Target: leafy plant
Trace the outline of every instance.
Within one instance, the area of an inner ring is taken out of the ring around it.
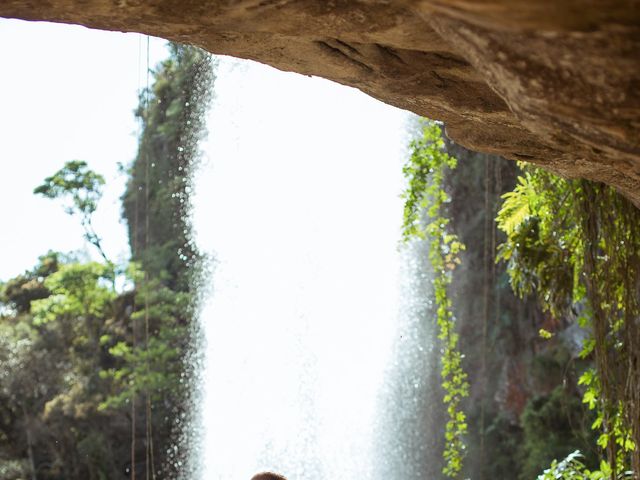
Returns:
[[[71,215],[79,215],[84,232],[85,239],[94,246],[105,261],[110,262],[101,245],[101,240],[95,231],[92,224],[92,216],[95,211],[102,196],[102,188],[105,183],[104,177],[89,169],[85,161],[77,160],[67,161],[63,167],[51,176],[46,178],[43,184],[34,189],[34,193],[52,199],[60,198],[70,200],[65,206],[65,212]]]
[[[189,295],[183,292],[175,292],[164,286],[157,279],[140,285],[135,294],[140,301],[136,303],[143,306],[132,313],[132,321],[137,323],[146,322],[151,331],[150,337],[143,342],[135,344],[130,341],[122,339],[114,343],[111,337],[106,336],[101,339],[102,345],[110,345],[108,351],[118,361],[116,366],[100,371],[100,377],[111,381],[111,392],[99,406],[101,410],[122,407],[141,393],[148,393],[153,400],[171,397],[180,384],[180,361],[184,348],[183,342],[186,336],[186,326],[180,324],[180,319],[187,318],[189,305]]]
[[[466,416],[460,405],[463,398],[469,395],[469,385],[462,364],[463,356],[459,350],[459,337],[455,327],[455,319],[452,312],[452,304],[448,291],[453,271],[460,262],[459,253],[465,249],[457,236],[449,231],[449,219],[445,217],[444,206],[450,199],[442,186],[446,170],[455,168],[456,160],[445,152],[440,125],[425,120],[422,125],[422,137],[411,142],[411,155],[403,170],[408,186],[403,195],[405,199],[403,233],[405,241],[413,237],[429,238],[429,259],[434,272],[433,286],[435,299],[436,317],[441,345],[441,376],[448,419],[445,428],[445,446],[443,454],[445,461],[443,475],[452,478],[458,477],[462,469],[465,452],[464,437],[467,431]],[[425,226],[422,218],[425,211],[428,219]]]
[[[140,94],[140,103],[136,115],[142,126],[137,156],[128,170],[129,178],[123,198],[123,218],[127,223],[133,260],[141,264],[145,272],[152,276],[169,273],[163,277],[164,284],[177,291],[189,291],[192,287],[192,281],[200,256],[191,237],[190,210],[191,175],[200,157],[200,141],[206,133],[207,110],[211,98],[214,79],[213,58],[210,54],[196,47],[170,43],[170,56],[159,65],[154,73],[153,86]]]
[[[74,263],[61,265],[59,269],[45,279],[44,285],[51,293],[47,298],[31,301],[31,309],[36,324],[50,322],[62,316],[73,316],[87,319],[91,317],[104,317],[116,295],[111,286],[114,274],[113,267],[96,262],[82,263]]]
[[[499,226],[508,237],[499,250],[499,259],[507,262],[512,287],[521,295],[535,294],[542,306],[554,316],[576,318],[580,325],[591,330],[592,338],[585,342],[581,357],[594,357],[595,369],[586,371],[579,382],[586,387],[583,401],[599,414],[592,427],[602,430],[597,443],[605,450],[612,480],[631,462],[636,473],[640,472],[640,454],[635,446],[640,445],[640,365],[638,354],[640,347],[640,330],[638,324],[640,305],[637,286],[640,279],[640,210],[611,188],[590,182],[565,180],[539,169],[524,166],[525,172],[514,191],[504,195],[505,202],[497,218]]]
[[[538,480],[604,480],[612,477],[613,473],[611,468],[607,462],[603,460],[600,464],[600,468],[596,470],[589,470],[584,464],[582,460],[584,458],[580,451],[576,450],[560,461],[554,460],[549,468],[536,478]],[[616,477],[619,480],[627,478],[629,479],[633,478],[632,472],[624,472]]]

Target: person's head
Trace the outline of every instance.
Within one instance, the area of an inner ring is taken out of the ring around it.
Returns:
[[[251,480],[288,480],[283,476],[275,473],[269,472],[263,472],[257,474],[253,476]]]

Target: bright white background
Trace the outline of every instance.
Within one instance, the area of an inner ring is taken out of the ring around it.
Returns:
[[[137,106],[138,88],[146,85],[146,37],[135,34],[96,31],[74,26],[0,19],[0,153],[0,280],[6,280],[34,266],[38,257],[50,250],[66,251],[87,249],[90,254],[95,255],[82,239],[82,230],[77,219],[64,214],[61,202],[34,196],[32,191],[45,178],[61,168],[66,161],[75,159],[86,160],[90,167],[105,176],[107,183],[104,197],[96,213],[95,226],[109,256],[115,260],[126,259],[129,253],[125,227],[120,221],[120,197],[124,190],[125,176],[118,173],[118,162],[128,166],[136,154],[138,125],[132,113]],[[163,40],[150,39],[150,63],[152,67],[166,54]]]

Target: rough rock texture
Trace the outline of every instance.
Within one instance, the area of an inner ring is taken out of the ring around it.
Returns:
[[[199,45],[213,52],[257,60],[285,70],[322,76],[357,88],[385,102],[446,123],[449,136],[468,148],[533,162],[570,177],[584,177],[612,184],[640,206],[640,0],[151,0],[1,0],[0,16],[80,24],[107,30],[136,31]]]

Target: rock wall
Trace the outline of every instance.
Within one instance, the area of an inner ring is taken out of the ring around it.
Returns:
[[[321,76],[359,89],[387,103],[446,123],[448,135],[469,149],[530,161],[569,177],[583,177],[612,184],[640,206],[640,0],[177,0],[3,0],[0,4],[0,16],[78,24],[106,30],[136,31],[198,45],[212,52],[253,59],[286,70]]]

